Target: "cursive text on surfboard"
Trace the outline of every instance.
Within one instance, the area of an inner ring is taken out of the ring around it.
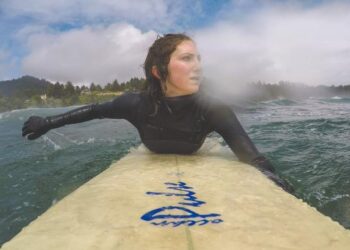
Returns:
[[[193,191],[193,187],[188,186],[185,182],[179,182],[175,183],[169,182],[165,182],[166,188],[170,191],[164,192],[146,192],[147,195],[156,196],[165,196],[170,197],[174,196],[182,199],[176,205],[172,206],[166,206],[157,208],[150,211],[141,216],[141,219],[148,222],[153,225],[158,226],[168,226],[177,227],[182,225],[187,226],[192,226],[196,225],[201,226],[208,224],[215,224],[222,223],[221,215],[216,213],[209,213],[205,214],[194,211],[196,207],[199,207],[207,203],[200,200],[196,197],[196,193]]]

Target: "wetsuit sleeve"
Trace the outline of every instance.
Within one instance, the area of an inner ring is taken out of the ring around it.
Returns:
[[[219,104],[212,107],[208,113],[209,117],[208,116],[209,120],[213,127],[214,131],[220,134],[232,150],[236,155],[240,161],[251,164],[250,163],[260,155],[257,149],[243,128],[233,111],[226,105],[222,104],[222,105]]]
[[[234,113],[228,106],[224,105],[218,105],[211,109],[209,113],[209,118],[213,126],[214,131],[218,132],[222,136],[226,142],[236,155],[240,161],[247,163],[254,166],[264,174],[277,185],[279,186],[289,193],[293,193],[294,191],[293,187],[286,181],[277,175],[273,166],[268,159],[261,155],[245,131]]]
[[[46,117],[47,122],[48,121],[50,129],[60,127],[68,124],[72,124],[79,123],[87,121],[94,119],[110,118],[121,119],[125,119],[129,121],[134,124],[135,123],[137,106],[139,99],[139,94],[133,93],[127,93],[118,97],[111,101],[99,104],[93,104],[84,106],[59,115]]]

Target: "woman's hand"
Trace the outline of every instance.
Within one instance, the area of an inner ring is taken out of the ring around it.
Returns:
[[[260,171],[264,174],[278,186],[280,187],[287,192],[291,194],[294,194],[295,192],[294,188],[285,180],[281,178],[277,175],[274,173],[267,171],[262,170]]]
[[[275,172],[275,170],[273,166],[268,159],[267,159],[263,156],[259,156],[250,163],[254,166],[277,185],[286,191],[291,194],[294,194],[295,192],[294,188],[285,180],[279,177]]]
[[[50,130],[50,128],[48,120],[39,116],[31,116],[24,124],[22,128],[22,136],[25,137],[26,135],[29,140],[33,140],[36,139]]]

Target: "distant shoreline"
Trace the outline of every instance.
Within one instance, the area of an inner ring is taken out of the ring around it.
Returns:
[[[75,86],[69,81],[64,84],[57,82],[54,84],[44,79],[40,79],[30,76],[25,76],[18,79],[7,81],[0,81],[0,112],[4,112],[18,109],[31,108],[47,108],[64,107],[76,105],[82,105],[108,101],[128,91],[140,91],[144,89],[146,82],[144,78],[131,78],[129,81],[120,83],[116,80],[102,87],[91,82],[90,87],[84,86]],[[313,97],[315,98],[350,97],[350,85],[330,86],[308,86],[281,81],[276,84],[266,83],[260,81],[252,83],[246,84],[240,92],[229,99],[236,99],[245,102],[257,102],[273,100],[283,98],[291,100],[298,100]],[[203,81],[201,85],[204,91],[211,94],[214,92],[210,89],[210,85]],[[222,92],[223,98],[230,93],[229,86],[226,92]]]

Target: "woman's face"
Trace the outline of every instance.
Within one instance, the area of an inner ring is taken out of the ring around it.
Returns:
[[[194,42],[189,40],[185,40],[177,46],[175,51],[171,54],[170,59],[168,66],[168,76],[165,83],[166,85],[166,96],[178,96],[192,94],[198,91],[201,78],[201,71],[200,56],[198,53],[196,46]]]

